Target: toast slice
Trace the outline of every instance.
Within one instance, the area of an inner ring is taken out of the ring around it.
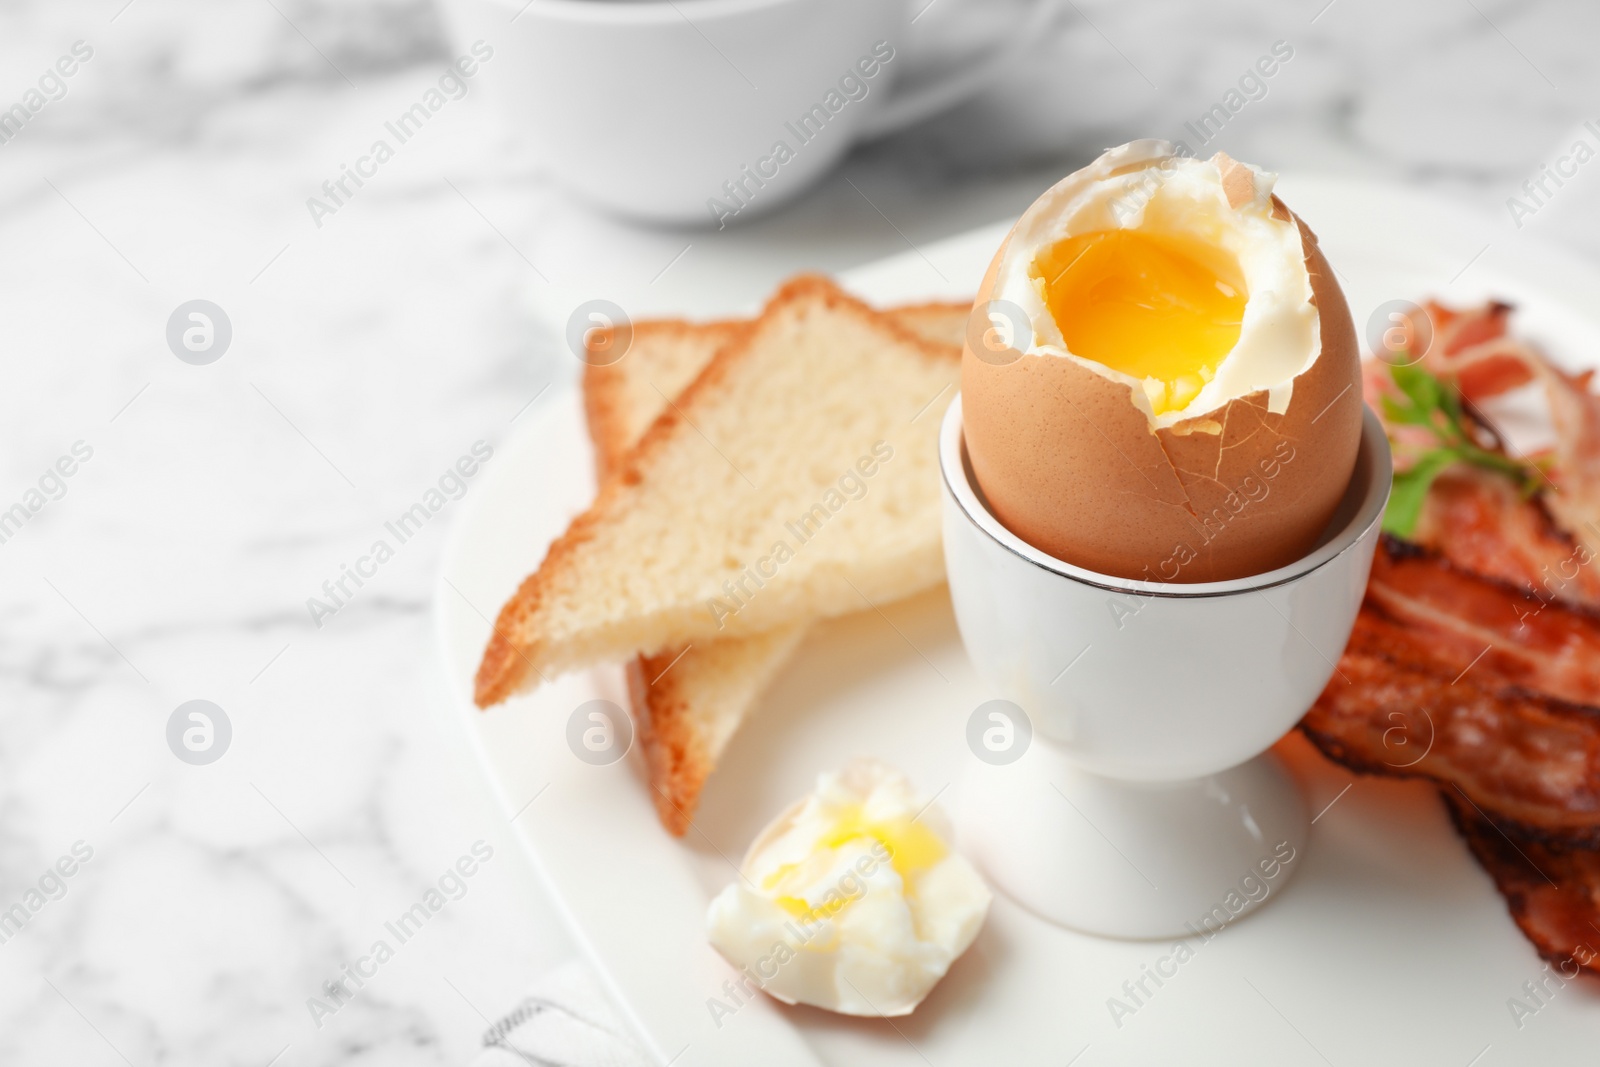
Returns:
[[[930,343],[818,277],[806,276],[784,285],[759,318],[725,346],[645,434],[590,507],[551,548],[544,562],[502,609],[478,672],[475,697],[481,707],[497,703],[541,676],[723,637],[750,637],[799,620],[838,615],[909,595],[942,579],[936,439],[939,419],[957,381],[960,357],[949,347]]]
[[[792,623],[752,637],[717,639],[634,659],[627,669],[630,697],[658,813],[663,825],[676,836],[686,833],[705,783],[750,708],[802,640],[808,624]],[[624,359],[603,365],[588,364],[583,381],[584,400],[600,480],[616,470],[644,433],[721,348],[732,342],[750,324],[738,320],[700,324],[658,320],[634,324],[632,342]],[[959,352],[970,311],[969,302],[916,305],[887,311],[900,325],[926,339]]]
[[[595,448],[597,472],[602,481],[614,471],[651,425],[721,349],[750,327],[750,320],[728,320],[700,323],[677,320],[650,320],[633,324],[632,342],[624,358],[608,364],[587,364],[583,379],[583,396],[590,435]],[[932,343],[960,350],[971,309],[970,302],[934,302],[893,308],[883,312],[902,327]],[[599,347],[609,341],[605,331],[596,331],[591,337],[591,346]]]

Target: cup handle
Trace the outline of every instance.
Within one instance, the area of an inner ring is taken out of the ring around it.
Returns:
[[[953,76],[912,91],[893,95],[882,108],[864,120],[858,131],[858,141],[866,141],[882,137],[919,122],[966,100],[987,86],[1023,47],[1033,42],[1062,9],[1058,0],[1036,0],[1009,41],[994,48],[991,52],[974,57],[966,68]]]

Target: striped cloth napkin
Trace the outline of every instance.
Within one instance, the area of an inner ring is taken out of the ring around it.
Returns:
[[[540,978],[514,1007],[484,1033],[483,1048],[471,1061],[471,1067],[650,1067],[650,1060],[635,1042],[625,1022],[586,961],[577,958]]]

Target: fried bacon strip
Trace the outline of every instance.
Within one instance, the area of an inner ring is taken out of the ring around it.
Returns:
[[[1514,921],[1540,953],[1567,980],[1583,971],[1600,976],[1600,871],[1600,852],[1562,847],[1519,839],[1514,833],[1508,834],[1453,790],[1441,790],[1451,817],[1476,859],[1491,876],[1507,904]]]
[[[1403,640],[1447,678],[1494,690],[1515,686],[1578,705],[1600,705],[1600,614],[1540,598],[1465,570],[1437,556],[1387,537],[1376,554],[1366,596],[1367,611],[1405,629],[1393,639]]]
[[[1430,300],[1426,307],[1434,328],[1434,340],[1423,359],[1423,367],[1457,386],[1468,411],[1491,431],[1493,427],[1476,403],[1534,381],[1542,385],[1557,443],[1550,473],[1549,491],[1542,494],[1545,508],[1558,527],[1595,556],[1600,556],[1600,398],[1593,390],[1594,370],[1573,374],[1553,364],[1532,346],[1510,337],[1507,330],[1512,305],[1492,301],[1473,309],[1458,312]],[[1376,361],[1366,376],[1366,393],[1375,410],[1382,410],[1377,398],[1393,385]],[[1399,438],[1408,438],[1418,428],[1404,426],[1395,430]]]
[[[1458,388],[1467,412],[1499,442],[1503,440],[1476,403],[1534,381],[1542,385],[1558,445],[1542,466],[1549,477],[1533,499],[1496,473],[1458,465],[1435,479],[1413,535],[1421,548],[1387,539],[1380,549],[1358,621],[1338,672],[1301,726],[1326,755],[1358,771],[1433,780],[1470,850],[1494,880],[1518,926],[1563,979],[1600,971],[1600,684],[1600,570],[1591,565],[1600,552],[1600,399],[1592,391],[1593,372],[1571,375],[1507,334],[1510,305],[1496,302],[1463,312],[1429,304],[1435,335],[1423,365]],[[1381,364],[1370,364],[1365,389],[1374,408],[1395,385]],[[1397,444],[1427,444],[1425,427],[1390,427]]]
[[[1423,358],[1423,365],[1437,376],[1455,381],[1465,399],[1473,401],[1500,394],[1530,382],[1534,375],[1528,364],[1526,347],[1508,336],[1507,329],[1512,306],[1506,303],[1492,301],[1465,311],[1453,310],[1430,300],[1425,307],[1434,331],[1432,342]]]
[[[1302,722],[1301,729],[1327,756],[1360,772],[1426,779],[1459,789],[1477,805],[1520,834],[1550,842],[1600,847],[1600,710],[1590,705],[1600,701],[1600,618],[1553,603],[1547,603],[1456,568],[1436,557],[1387,538],[1378,551],[1366,599],[1337,673]]]
[[[1543,599],[1557,598],[1583,607],[1600,608],[1600,568],[1593,567],[1593,549],[1577,542],[1556,525],[1540,496],[1527,500],[1507,478],[1478,468],[1458,466],[1441,474],[1433,484],[1410,539],[1438,553],[1459,567],[1531,592]]]
[[[1556,457],[1552,478],[1557,491],[1544,494],[1547,508],[1559,526],[1574,537],[1595,555],[1600,555],[1600,399],[1591,390],[1592,370],[1572,376],[1534,354],[1531,364],[1544,385],[1557,438]]]
[[[1449,681],[1431,670],[1400,667],[1387,654],[1368,648],[1347,651],[1329,688],[1302,721],[1301,728],[1326,756],[1359,772],[1426,779],[1442,785],[1459,787],[1480,806],[1492,806],[1498,819],[1531,838],[1600,848],[1600,727],[1592,710],[1513,689],[1496,692]],[[1404,629],[1367,634],[1381,645]],[[1415,649],[1396,649],[1402,656]]]

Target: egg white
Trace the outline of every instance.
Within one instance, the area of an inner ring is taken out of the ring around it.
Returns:
[[[1131,386],[1131,401],[1145,413],[1153,431],[1212,413],[1236,399],[1265,389],[1272,413],[1287,411],[1295,378],[1313,365],[1321,353],[1320,323],[1299,230],[1293,220],[1274,217],[1271,193],[1277,176],[1249,166],[1254,195],[1236,207],[1230,206],[1219,161],[1180,156],[1169,142],[1141,139],[1113,149],[1052,187],[1029,208],[1014,230],[998,272],[993,298],[1020,306],[1032,328],[1032,340],[1023,358],[1068,358],[1102,376]],[[1186,236],[1222,250],[1236,259],[1249,292],[1238,341],[1217,367],[1215,376],[1183,407],[1156,415],[1139,379],[1069,351],[1029,272],[1040,252],[1069,237],[1117,228]]]
[[[871,821],[917,820],[949,847],[950,827],[940,809],[919,797],[904,774],[876,760],[856,760],[839,773],[819,775],[816,790],[773,821],[755,841],[741,866],[741,877],[713,898],[708,914],[708,937],[714,947],[766,994],[787,1003],[802,1003],[857,1016],[897,1016],[911,1012],[972,942],[984,920],[992,896],[971,864],[953,850],[907,880],[888,862],[875,860],[870,844],[857,838],[832,849],[819,843],[833,831],[842,812],[858,809]],[[815,908],[842,884],[852,886],[848,905],[804,923],[782,908],[768,887],[779,870],[795,872],[783,880],[788,891]]]

